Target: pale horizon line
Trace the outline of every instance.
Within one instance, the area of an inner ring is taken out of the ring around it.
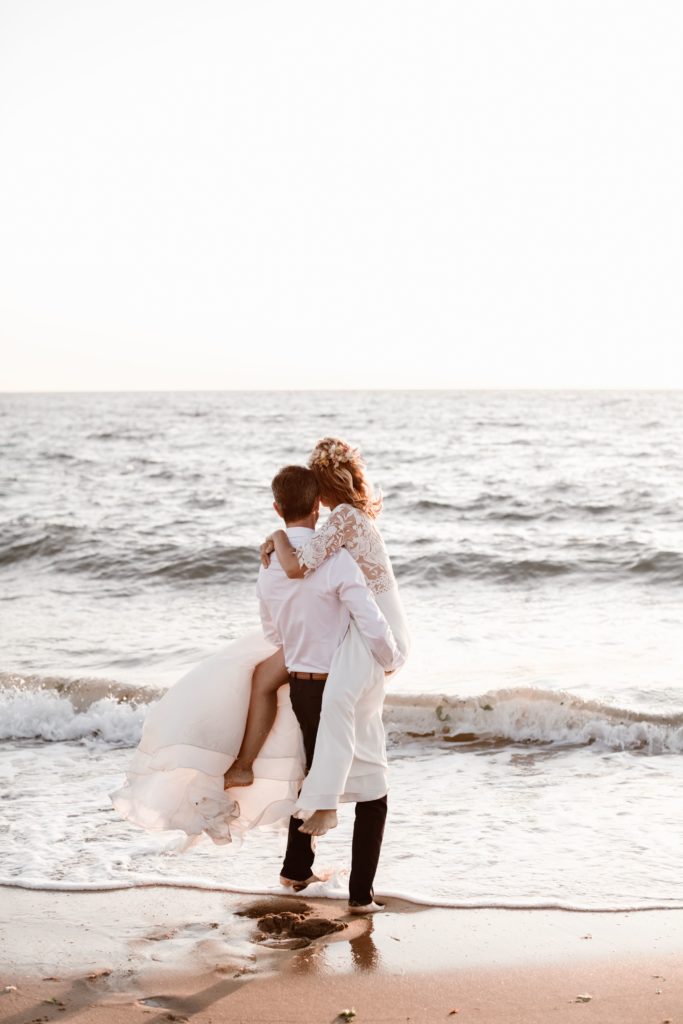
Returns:
[[[335,388],[321,387],[280,387],[264,388],[254,387],[232,388],[104,388],[42,389],[0,389],[0,395],[63,395],[86,394],[180,394],[304,393],[441,393],[468,392],[513,392],[517,393],[544,392],[569,392],[614,393],[618,392],[669,393],[683,392],[683,387],[640,386],[485,386],[463,385],[451,387],[339,387]]]

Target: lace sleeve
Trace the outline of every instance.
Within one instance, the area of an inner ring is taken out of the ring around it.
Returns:
[[[348,540],[353,536],[356,527],[355,510],[351,505],[339,505],[333,510],[324,526],[319,529],[302,547],[295,550],[301,567],[308,570],[317,569],[326,559],[346,545]]]

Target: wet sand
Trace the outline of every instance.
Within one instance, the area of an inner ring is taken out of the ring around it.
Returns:
[[[599,914],[535,910],[450,910],[425,908],[396,900],[387,901],[387,911],[370,919],[350,918],[342,900],[243,896],[154,886],[149,888],[100,893],[63,893],[4,888],[0,894],[0,991],[0,1020],[5,1024],[40,1024],[73,1018],[98,1024],[134,1021],[259,1022],[390,1022],[477,1021],[488,1024],[548,1024],[552,1021],[589,1021],[601,1024],[683,1024],[683,910]]]

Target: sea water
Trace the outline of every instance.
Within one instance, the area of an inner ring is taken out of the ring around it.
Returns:
[[[129,886],[158,881],[253,892],[276,884],[284,840],[278,832],[253,835],[240,847],[215,847],[207,840],[184,852],[178,834],[148,835],[116,817],[107,795],[120,785],[150,702],[197,661],[258,623],[254,591],[259,543],[277,524],[268,483],[282,464],[304,461],[318,437],[335,434],[359,444],[386,503],[380,522],[406,605],[415,644],[409,664],[390,684],[385,712],[391,773],[390,812],[376,890],[443,905],[546,905],[606,909],[683,905],[681,791],[683,780],[683,673],[681,669],[683,557],[683,394],[678,392],[281,392],[0,395],[0,882],[66,889]],[[327,892],[344,893],[353,809],[343,808],[340,828],[320,841],[317,864],[332,872]]]

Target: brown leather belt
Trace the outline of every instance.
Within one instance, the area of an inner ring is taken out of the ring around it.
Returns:
[[[290,678],[308,681],[326,681],[328,677],[328,673],[318,673],[308,672],[290,671],[288,674]]]

